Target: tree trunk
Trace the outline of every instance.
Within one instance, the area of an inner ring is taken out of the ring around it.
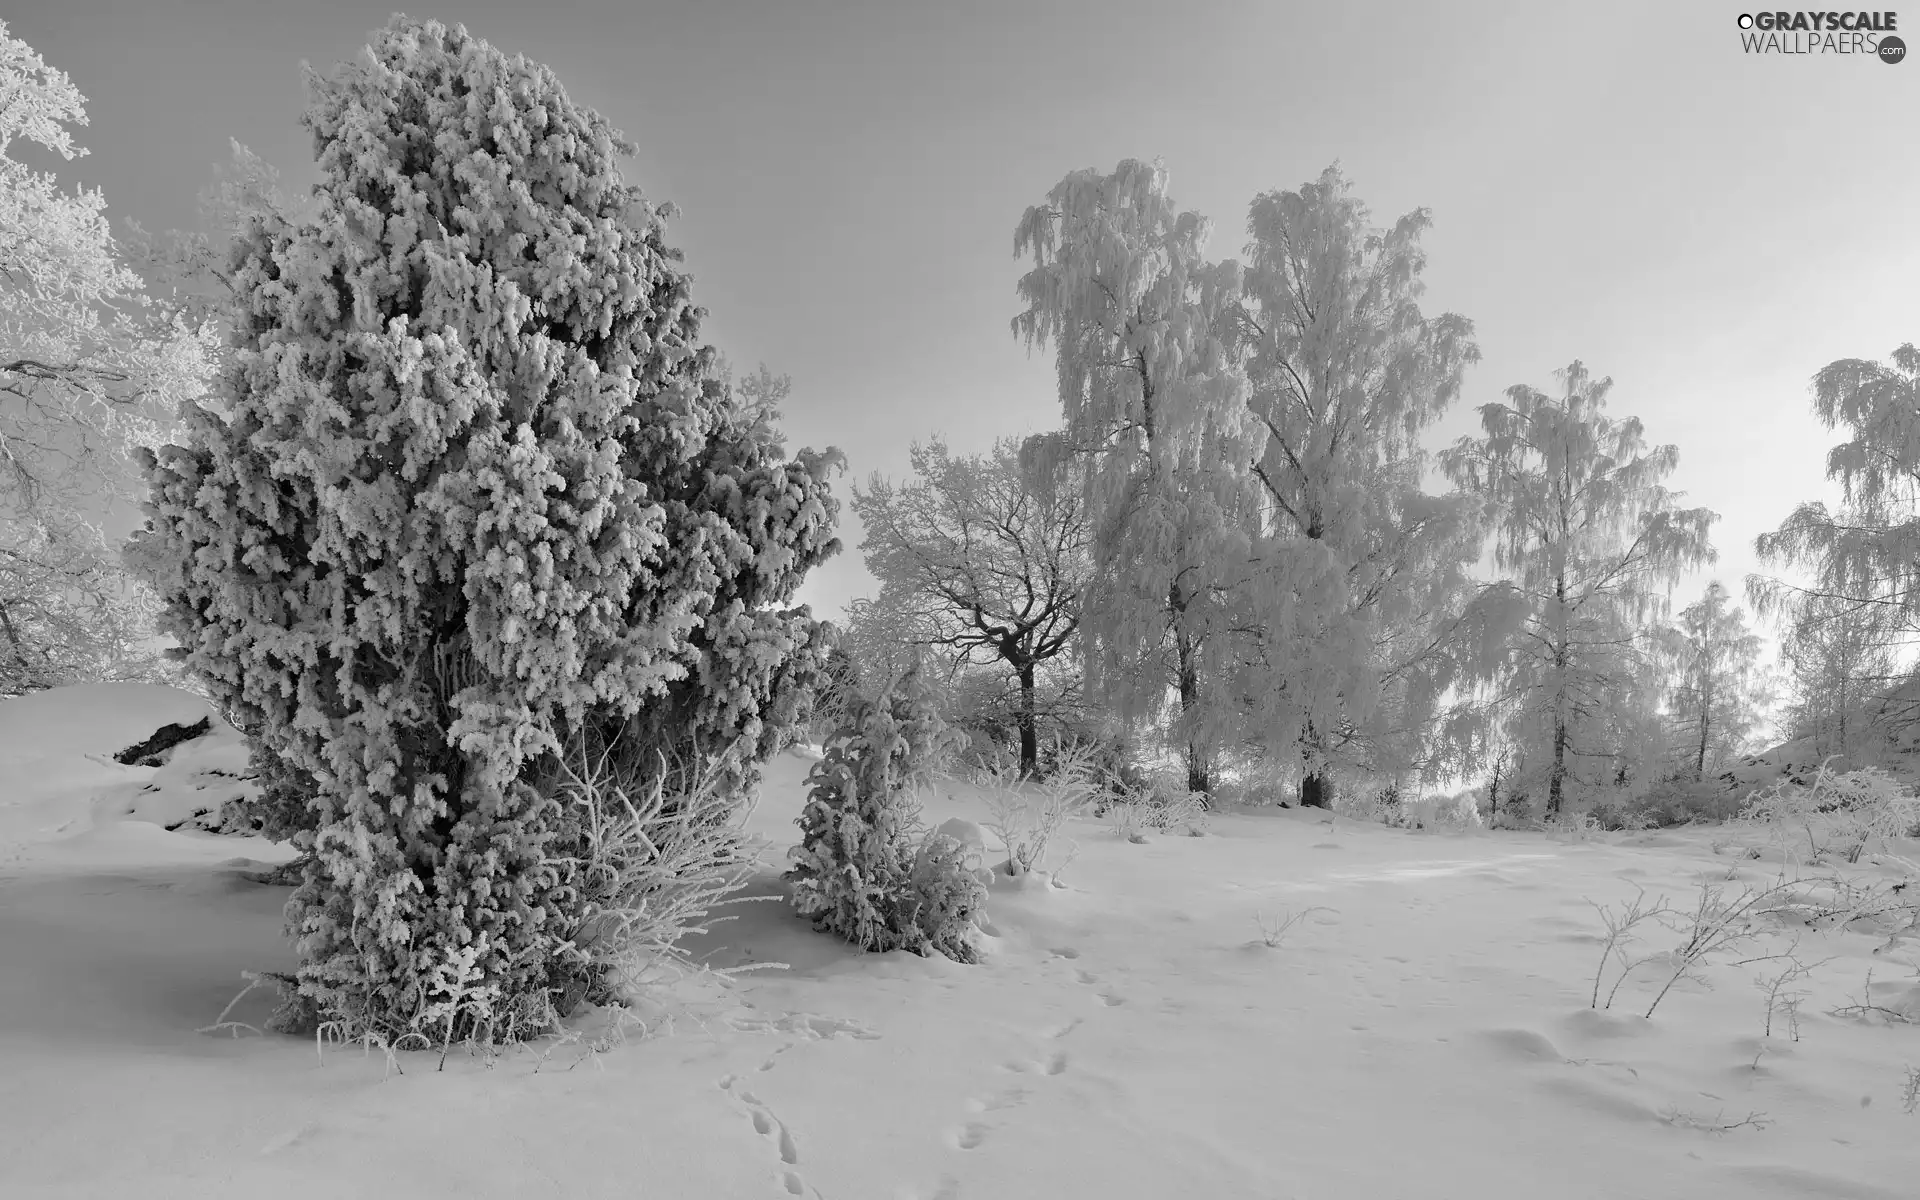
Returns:
[[[1301,807],[1330,809],[1334,791],[1332,783],[1324,771],[1314,771],[1303,776],[1300,798]]]
[[[1569,618],[1565,567],[1563,561],[1557,568],[1552,628],[1555,678],[1554,713],[1554,736],[1548,784],[1547,817],[1557,816],[1561,809],[1566,768],[1565,760],[1568,741],[1567,716],[1570,705],[1568,673],[1570,650]],[[1570,536],[1563,516],[1563,536]]]
[[[1177,579],[1169,586],[1168,607],[1174,617],[1177,664],[1177,683],[1181,709],[1181,723],[1185,732],[1185,752],[1188,792],[1202,795],[1204,804],[1211,791],[1210,764],[1206,746],[1195,729],[1200,704],[1198,670],[1198,646],[1184,628],[1184,612],[1190,597],[1184,596]]]
[[[1700,697],[1699,741],[1696,760],[1696,783],[1704,777],[1704,762],[1709,735],[1713,680],[1715,667],[1711,642],[1713,623],[1715,618],[1713,589],[1709,588],[1706,598],[1702,626],[1702,639]]]
[[[1303,773],[1300,800],[1301,807],[1330,809],[1334,795],[1334,785],[1324,766],[1307,768]],[[1311,762],[1325,762],[1320,754],[1319,735],[1310,721],[1302,738],[1302,746],[1307,752],[1307,760]]]
[[[1035,667],[1031,661],[1022,661],[1017,668],[1020,691],[1019,710],[1017,716],[1020,746],[1020,771],[1023,779],[1032,779],[1038,776],[1038,744],[1035,694],[1036,690]]]
[[[1558,815],[1562,807],[1566,771],[1565,754],[1568,739],[1564,716],[1556,712],[1555,718],[1551,760],[1549,771],[1546,816],[1550,818]]]
[[[1498,795],[1504,763],[1504,754],[1494,761],[1488,792],[1489,809],[1488,814],[1488,823],[1491,827],[1497,818],[1498,806]]]
[[[1704,776],[1704,762],[1709,739],[1709,701],[1703,700],[1702,709],[1699,725],[1699,735],[1697,748],[1695,778],[1698,783]]]
[[[9,647],[20,666],[22,674],[22,688],[28,688],[31,683],[36,682],[34,669],[26,657],[22,643],[12,620],[10,611],[6,603],[0,603],[0,626],[4,627],[5,634]]]
[[[1199,705],[1199,687],[1196,648],[1184,632],[1175,634],[1178,659],[1178,683],[1182,721],[1187,730],[1186,747],[1187,786],[1189,791],[1207,798],[1211,791],[1210,768],[1206,747],[1193,728]]]

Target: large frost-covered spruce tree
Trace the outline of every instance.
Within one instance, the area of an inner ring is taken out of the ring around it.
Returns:
[[[261,214],[233,249],[234,345],[216,399],[186,408],[184,441],[150,460],[150,519],[136,557],[155,572],[186,662],[313,790],[285,821],[314,852],[288,910],[303,1000],[347,1032],[507,1035],[542,1023],[554,993],[578,995],[577,903],[565,872],[571,816],[552,781],[555,756],[620,744],[654,771],[723,770],[727,786],[742,788],[798,710],[825,643],[819,625],[789,601],[804,572],[836,550],[826,454],[787,457],[764,411],[740,403],[701,336],[680,256],[663,241],[665,216],[622,179],[616,157],[631,150],[601,116],[572,102],[551,72],[450,27],[400,18],[378,34],[360,60],[311,81],[307,115],[321,178],[316,215],[298,224]]]

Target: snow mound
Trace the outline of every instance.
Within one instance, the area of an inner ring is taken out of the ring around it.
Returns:
[[[0,863],[21,857],[25,847],[71,838],[125,822],[145,823],[167,830],[231,831],[233,825],[231,803],[250,794],[254,786],[247,778],[247,750],[243,736],[222,718],[205,698],[177,688],[141,683],[101,683],[58,688],[0,702],[0,769],[9,784],[0,794]],[[209,732],[161,752],[159,766],[131,766],[115,761],[115,754],[146,741],[166,725],[192,725],[205,720]]]
[[[205,698],[174,687],[140,683],[96,683],[57,688],[0,702],[0,767],[41,759],[94,756],[106,758],[145,739],[166,724],[190,724],[207,716],[218,727],[226,727]]]

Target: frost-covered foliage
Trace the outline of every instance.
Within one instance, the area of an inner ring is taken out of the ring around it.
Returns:
[[[1016,876],[1044,869],[1052,843],[1068,821],[1093,807],[1101,793],[1092,746],[1057,748],[1045,778],[1035,780],[1022,762],[996,756],[977,771],[975,783],[982,788],[992,819],[984,824],[1008,853],[1009,874]]]
[[[1015,252],[1033,261],[1017,287],[1027,307],[1012,322],[1017,337],[1054,348],[1065,428],[1043,451],[1087,456],[1088,516],[1095,530],[1095,568],[1084,605],[1091,687],[1129,717],[1156,714],[1173,698],[1172,739],[1186,765],[1189,790],[1206,792],[1235,707],[1232,685],[1244,650],[1232,642],[1233,613],[1217,602],[1220,586],[1244,576],[1254,499],[1237,464],[1249,461],[1242,377],[1230,360],[1221,322],[1240,289],[1237,265],[1205,260],[1209,221],[1174,204],[1163,165],[1126,159],[1110,174],[1085,169],[1068,175],[1024,215],[1015,233]]]
[[[1843,485],[1845,502],[1837,512],[1822,502],[1803,504],[1776,530],[1756,540],[1762,559],[1781,566],[1808,570],[1815,576],[1811,590],[1763,580],[1756,590],[1764,612],[1805,593],[1845,599],[1854,606],[1881,605],[1891,609],[1909,631],[1920,619],[1920,528],[1914,521],[1920,501],[1915,474],[1920,458],[1920,350],[1911,342],[1894,351],[1886,363],[1848,358],[1823,367],[1813,379],[1814,412],[1826,426],[1848,435],[1828,452],[1828,478]]]
[[[1760,614],[1789,617],[1791,631],[1781,650],[1798,692],[1794,713],[1796,736],[1813,737],[1821,753],[1849,753],[1861,749],[1885,699],[1906,674],[1895,670],[1920,624],[1920,422],[1920,348],[1910,342],[1896,349],[1885,362],[1846,358],[1826,365],[1812,379],[1815,414],[1824,425],[1845,435],[1827,454],[1827,476],[1843,488],[1839,506],[1818,502],[1802,504],[1776,529],[1755,540],[1762,561],[1800,577],[1797,581],[1751,578],[1748,589]]]
[[[1474,831],[1485,828],[1485,822],[1480,813],[1476,795],[1469,790],[1450,795],[1437,793],[1429,794],[1399,806],[1399,822],[1406,828],[1428,830]]]
[[[1163,167],[1127,160],[1112,173],[1074,172],[1025,214],[1016,231],[1015,253],[1032,256],[1014,332],[1055,350],[1065,429],[1040,448],[1084,462],[1097,562],[1085,607],[1090,688],[1131,718],[1161,718],[1188,770],[1187,791],[1210,794],[1230,755],[1253,748],[1301,765],[1303,803],[1325,804],[1336,767],[1446,774],[1435,741],[1461,742],[1471,710],[1447,712],[1489,619],[1472,606],[1466,571],[1481,549],[1479,498],[1427,495],[1420,435],[1457,399],[1463,371],[1479,356],[1465,318],[1421,311],[1424,210],[1377,230],[1337,168],[1296,190],[1263,193],[1250,206],[1247,268],[1204,258],[1209,222],[1172,204]]]
[[[1038,771],[1046,674],[1075,642],[1089,562],[1090,532],[1084,491],[1058,460],[1036,464],[1015,439],[1001,439],[988,455],[954,456],[941,440],[911,448],[914,478],[897,484],[876,475],[865,491],[855,489],[851,502],[867,534],[861,546],[870,572],[882,583],[877,605],[895,613],[907,635],[956,666],[988,665],[1017,691],[1012,709],[1022,768],[1029,777]]]
[[[686,771],[636,771],[637,756],[604,746],[596,754],[582,744],[573,756],[550,761],[553,783],[540,789],[554,793],[562,802],[562,820],[554,851],[565,879],[579,894],[569,941],[587,961],[574,978],[575,993],[556,999],[562,1012],[578,999],[596,1003],[632,1001],[642,989],[666,976],[691,974],[701,970],[678,942],[730,917],[712,917],[713,910],[738,902],[736,895],[753,876],[756,857],[740,820],[743,813],[739,800],[719,785],[728,775],[713,764],[697,764]],[[669,776],[685,789],[675,795],[666,791]]]
[[[1814,754],[1852,756],[1895,731],[1906,714],[1902,687],[1911,677],[1898,660],[1904,639],[1898,614],[1881,604],[1860,605],[1840,596],[1807,594],[1779,606],[1788,619],[1779,647],[1787,691],[1779,726],[1789,740],[1805,739]]]
[[[1522,628],[1498,657],[1485,661],[1506,714],[1504,734],[1526,774],[1517,780],[1542,800],[1547,818],[1557,815],[1568,795],[1581,802],[1612,784],[1633,744],[1632,728],[1657,683],[1645,628],[1663,609],[1666,588],[1685,570],[1712,560],[1708,531],[1716,515],[1702,508],[1683,509],[1662,483],[1678,464],[1674,446],[1647,446],[1641,421],[1604,412],[1611,380],[1593,378],[1578,361],[1561,372],[1562,392],[1551,396],[1523,385],[1508,389],[1507,402],[1481,406],[1483,437],[1464,437],[1441,456],[1442,466],[1458,487],[1496,504],[1495,564],[1512,576],[1488,591],[1509,601]]]
[[[810,797],[797,821],[803,841],[788,852],[794,866],[785,874],[796,910],[816,925],[869,952],[936,950],[957,961],[972,962],[978,957],[971,940],[972,919],[987,899],[984,885],[973,873],[965,848],[947,833],[923,831],[914,792],[952,749],[953,737],[931,705],[925,683],[911,673],[886,688],[876,699],[861,698],[852,708],[848,722],[826,739],[825,754],[809,775]]]
[[[1682,611],[1677,632],[1676,678],[1667,702],[1681,771],[1695,782],[1719,770],[1741,753],[1759,722],[1769,683],[1759,664],[1763,640],[1748,628],[1743,609],[1730,603],[1726,589],[1716,581],[1709,584],[1701,600]]]
[[[68,128],[87,124],[84,98],[65,73],[49,65],[0,20],[0,279],[0,556],[0,694],[11,695],[83,680],[150,677],[139,646],[150,637],[154,600],[128,576],[98,524],[105,505],[132,495],[131,450],[155,441],[179,400],[203,390],[209,366],[207,339],[157,312],[111,231],[100,190],[63,190],[54,174],[20,162],[20,143],[65,162],[84,155]]]
[[[814,686],[808,716],[809,727],[819,739],[845,723],[853,705],[862,694],[865,681],[860,665],[847,648],[845,633],[836,629],[834,633],[834,643],[826,656]]]
[[[1458,398],[1464,370],[1480,358],[1470,321],[1454,312],[1428,316],[1420,306],[1429,213],[1420,209],[1379,230],[1337,166],[1296,190],[1264,192],[1250,205],[1244,290],[1233,325],[1257,432],[1249,461],[1267,513],[1245,584],[1236,591],[1243,626],[1264,631],[1247,657],[1257,667],[1241,716],[1273,754],[1302,764],[1301,803],[1325,807],[1337,763],[1396,773],[1428,756],[1422,735],[1458,674],[1449,651],[1461,631],[1468,593],[1466,571],[1482,551],[1481,503],[1470,495],[1431,496],[1422,487],[1427,460],[1419,438]]]
[[[314,851],[288,910],[304,998],[347,1035],[404,1033],[428,1010],[463,1029],[525,1027],[574,983],[581,894],[556,857],[568,810],[535,763],[624,739],[646,764],[725,763],[720,792],[738,798],[801,704],[823,647],[820,626],[789,601],[804,572],[834,551],[827,455],[787,456],[764,412],[739,402],[701,336],[687,276],[663,238],[666,213],[621,179],[616,157],[629,148],[602,117],[573,103],[550,72],[449,27],[396,18],[358,61],[311,82],[308,113],[321,179],[311,220],[256,213],[231,252],[234,342],[217,397],[184,410],[184,440],[149,459],[150,519],[134,550],[167,600],[166,626],[215,700],[286,765],[271,827]]]
[[[1870,849],[1886,849],[1890,838],[1920,836],[1920,800],[1902,789],[1894,779],[1876,767],[1836,773],[1823,762],[1808,785],[1783,778],[1750,796],[1740,815],[1741,822],[1763,833],[1768,843],[1782,855],[1783,864],[1817,864],[1836,856],[1852,864]]]
[[[1168,771],[1141,772],[1128,779],[1108,778],[1096,806],[1096,814],[1107,818],[1118,835],[1132,841],[1143,841],[1145,830],[1201,836],[1208,831],[1210,806],[1216,798],[1189,790],[1184,777]]]

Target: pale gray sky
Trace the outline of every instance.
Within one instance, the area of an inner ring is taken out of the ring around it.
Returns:
[[[796,380],[787,425],[794,444],[841,445],[858,477],[903,471],[909,441],[939,433],[963,451],[1056,422],[1050,363],[1014,341],[1013,225],[1068,170],[1163,156],[1179,201],[1215,220],[1214,256],[1238,255],[1248,202],[1260,190],[1297,187],[1338,158],[1382,224],[1418,205],[1433,209],[1427,306],[1471,317],[1485,356],[1442,435],[1450,441],[1512,383],[1550,387],[1552,371],[1577,357],[1615,380],[1612,411],[1641,415],[1652,438],[1682,449],[1675,485],[1721,513],[1717,575],[1735,589],[1754,566],[1750,542],[1802,500],[1825,495],[1823,452],[1834,439],[1810,417],[1807,381],[1835,357],[1879,357],[1920,335],[1920,158],[1912,150],[1920,65],[1840,56],[1750,57],[1740,50],[1737,3],[1139,3],[1135,0],[542,2],[440,1],[411,8],[551,65],[576,98],[603,111],[641,147],[630,177],[685,212],[675,226],[716,341],[745,369],[762,360]],[[324,68],[355,53],[395,0],[14,0],[13,31],[70,74],[90,100],[89,156],[62,174],[106,187],[112,214],[159,228],[191,222],[194,196],[237,137],[305,186],[312,152],[299,128],[302,59]],[[869,587],[849,513],[846,552],[803,593],[828,615]]]

